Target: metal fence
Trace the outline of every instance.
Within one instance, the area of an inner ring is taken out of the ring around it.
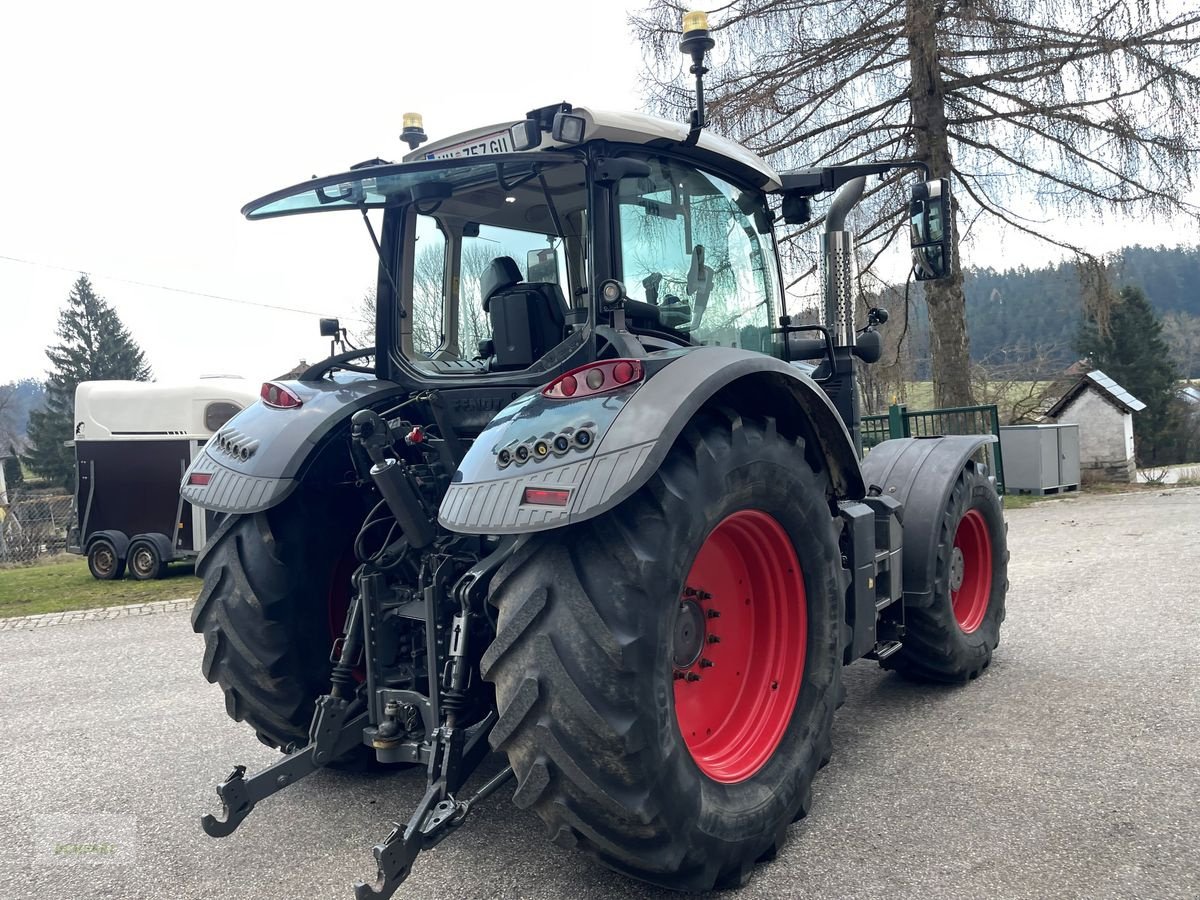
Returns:
[[[905,406],[893,404],[887,414],[862,417],[861,429],[864,451],[890,438],[919,437],[962,434],[994,434],[998,440],[981,448],[983,460],[995,476],[997,489],[1002,495],[1005,491],[1002,454],[999,439],[999,419],[997,405],[961,407],[909,412]]]
[[[9,491],[9,506],[0,509],[0,564],[23,564],[32,562],[41,557],[63,552],[66,547],[68,529],[73,522],[72,495],[41,491],[24,491],[18,489]]]

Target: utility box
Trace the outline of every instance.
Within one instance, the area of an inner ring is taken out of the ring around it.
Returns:
[[[1048,424],[1042,425],[1003,426],[999,428],[1001,448],[1005,467],[1005,485],[1008,493],[1052,494],[1077,490],[1080,483],[1080,459],[1079,426],[1074,424]]]

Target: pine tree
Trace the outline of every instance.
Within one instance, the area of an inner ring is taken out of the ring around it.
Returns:
[[[87,275],[81,275],[73,286],[64,309],[60,312],[57,343],[47,348],[46,352],[53,366],[48,378],[45,408],[30,414],[28,434],[31,445],[26,461],[30,469],[49,481],[70,489],[74,480],[73,452],[63,445],[74,436],[74,394],[79,382],[98,380],[149,380],[152,373],[143,353],[109,304],[95,292]]]
[[[1165,464],[1179,426],[1175,396],[1179,375],[1162,334],[1163,325],[1140,288],[1127,286],[1120,291],[1119,300],[1111,311],[1107,333],[1100,329],[1093,320],[1084,320],[1077,348],[1087,356],[1094,367],[1101,370],[1147,406],[1135,414],[1134,427],[1138,461],[1143,465]]]

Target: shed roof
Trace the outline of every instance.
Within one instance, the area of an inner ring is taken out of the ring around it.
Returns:
[[[1136,398],[1103,372],[1097,369],[1089,372],[1081,378],[1057,400],[1046,414],[1051,417],[1056,417],[1086,389],[1092,389],[1126,413],[1133,413],[1146,409],[1146,404]]]

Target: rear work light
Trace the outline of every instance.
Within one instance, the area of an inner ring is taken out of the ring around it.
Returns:
[[[644,376],[644,371],[641,361],[636,359],[616,359],[591,363],[567,372],[548,384],[541,392],[543,396],[552,399],[572,399],[611,391],[642,380]]]
[[[550,489],[526,487],[523,492],[522,505],[533,505],[559,507],[565,507],[569,499],[570,491],[566,489]]]
[[[273,382],[264,382],[260,391],[260,397],[264,404],[271,408],[282,409],[292,409],[299,408],[303,402],[289,387]]]

